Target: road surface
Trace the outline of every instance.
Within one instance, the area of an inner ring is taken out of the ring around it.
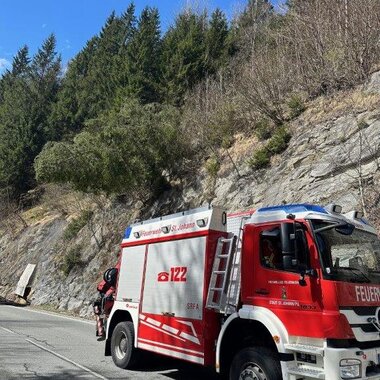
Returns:
[[[69,379],[107,379],[184,380],[215,380],[219,378],[213,372],[198,366],[158,356],[148,355],[142,369],[138,371],[128,371],[117,368],[110,357],[104,357],[104,342],[96,342],[94,322],[43,312],[28,308],[0,305],[0,380],[37,379],[56,379],[60,380]]]

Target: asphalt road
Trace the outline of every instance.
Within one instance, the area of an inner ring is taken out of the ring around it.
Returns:
[[[0,305],[0,380],[37,379],[109,379],[182,380],[215,380],[219,378],[213,372],[198,366],[151,354],[147,355],[143,369],[136,371],[121,370],[114,365],[111,357],[104,357],[104,342],[96,342],[94,322],[38,311],[28,308]]]

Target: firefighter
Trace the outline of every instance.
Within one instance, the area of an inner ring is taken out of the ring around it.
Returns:
[[[264,261],[264,265],[270,268],[275,269],[281,269],[282,267],[282,263],[281,259],[282,259],[281,251],[278,246],[277,242],[272,240],[273,239],[265,238],[262,241],[262,249]]]
[[[99,340],[103,340],[105,337],[105,324],[108,317],[109,316],[114,303],[114,295],[116,287],[117,277],[120,266],[120,261],[114,268],[110,268],[105,271],[103,276],[103,280],[98,284],[97,289],[99,292],[99,296],[97,300],[93,303],[93,307],[94,313],[96,317],[96,334],[99,338]]]

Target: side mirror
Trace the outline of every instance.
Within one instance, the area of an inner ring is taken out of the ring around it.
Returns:
[[[117,286],[116,285],[118,270],[117,268],[109,268],[104,272],[103,277],[104,281],[109,285],[113,287]]]
[[[283,267],[286,271],[286,269],[291,269],[298,265],[298,261],[296,255],[295,233],[294,232],[295,228],[294,223],[281,223],[281,243],[283,259]]]
[[[308,260],[308,250],[306,238],[301,224],[297,223],[281,223],[281,239],[283,259],[283,266],[285,270],[298,270],[301,274],[304,273],[309,274],[307,269],[309,269],[307,264]]]

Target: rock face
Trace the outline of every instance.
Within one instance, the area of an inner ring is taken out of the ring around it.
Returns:
[[[93,216],[94,230],[90,230],[87,226],[83,227],[73,239],[64,238],[64,233],[70,222],[60,214],[56,213],[46,215],[17,232],[5,232],[0,238],[0,263],[1,267],[0,288],[0,294],[8,300],[14,300],[14,292],[17,282],[28,263],[36,264],[36,274],[28,300],[35,305],[44,305],[49,309],[67,310],[83,316],[90,316],[92,312],[92,302],[97,296],[96,285],[99,281],[104,270],[115,263],[118,250],[118,244],[123,228],[112,228],[113,223],[121,226],[128,223],[128,218],[125,217],[124,208],[120,207],[113,211],[118,213],[116,218],[109,218],[101,229],[96,227],[104,220],[99,220],[99,215]],[[62,268],[65,258],[73,250],[79,251],[80,255],[70,271],[66,274]],[[103,244],[98,245],[101,239]]]
[[[379,94],[380,92],[380,72],[375,72],[371,77],[365,87],[365,91],[368,93],[375,93]]]
[[[333,201],[343,205],[347,211],[357,208],[361,208],[361,196],[358,188],[360,180],[372,182],[378,173],[380,146],[380,116],[375,112],[366,112],[358,116],[347,115],[330,121],[315,125],[302,125],[297,128],[288,148],[284,154],[276,158],[271,168],[263,173],[252,174],[240,179],[236,178],[236,173],[232,172],[226,177],[217,179],[216,190],[218,202],[225,205],[230,209],[287,203],[309,202],[323,205]]]
[[[325,205],[333,201],[342,205],[345,212],[365,207],[369,217],[377,223],[375,210],[379,209],[380,125],[380,77],[377,73],[365,88],[340,96],[339,100],[326,98],[323,103],[312,104],[307,112],[289,126],[292,136],[288,149],[282,154],[272,158],[271,166],[265,170],[253,172],[246,163],[255,148],[234,155],[235,162],[239,169],[239,177],[227,157],[214,183],[212,204],[223,206],[229,211],[286,203],[308,202]],[[100,280],[102,271],[115,262],[124,228],[137,216],[144,219],[202,205],[210,200],[209,180],[205,171],[200,171],[196,178],[184,179],[181,187],[174,187],[148,207],[140,201],[133,205],[112,206],[106,215],[99,211],[93,216],[92,230],[84,226],[70,242],[62,237],[69,223],[61,214],[57,213],[31,224],[17,234],[6,232],[0,236],[0,296],[10,297],[22,272],[28,263],[37,264],[37,273],[29,299],[35,304],[44,304],[54,308],[74,311],[83,316],[91,315],[91,302],[96,296],[96,283]],[[80,260],[66,276],[62,271],[62,260],[72,248],[80,250]]]

